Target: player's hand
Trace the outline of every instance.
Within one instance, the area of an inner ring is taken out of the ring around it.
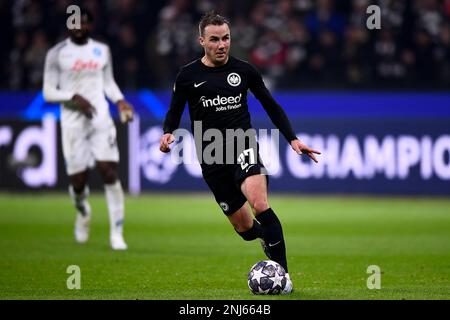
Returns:
[[[320,154],[322,153],[309,147],[301,142],[300,140],[296,139],[297,140],[292,140],[290,144],[291,144],[292,149],[298,154],[301,155],[301,154],[305,154],[318,164],[318,160],[316,159],[315,154]]]
[[[118,111],[119,109],[120,121],[123,123],[125,123],[133,121],[134,115],[133,106],[125,100],[121,100],[117,102]]]
[[[174,135],[170,133],[167,133],[163,135],[160,140],[160,151],[164,153],[168,153],[170,150],[169,145],[175,141],[175,137]]]
[[[76,94],[72,97],[72,101],[77,107],[87,118],[92,119],[94,114],[96,113],[96,109],[90,104],[90,102],[80,95]]]

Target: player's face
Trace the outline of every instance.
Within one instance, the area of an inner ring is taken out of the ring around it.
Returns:
[[[82,28],[78,29],[75,29],[69,30],[70,38],[76,43],[84,43],[88,40],[87,39],[89,36],[91,28],[91,24],[83,15],[82,17],[80,27]]]
[[[227,62],[230,48],[231,39],[229,26],[226,24],[221,25],[210,25],[206,26],[204,32],[203,36],[198,39],[205,51],[206,58],[214,65],[221,65]]]

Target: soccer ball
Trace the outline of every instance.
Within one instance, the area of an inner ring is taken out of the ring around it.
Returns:
[[[259,262],[252,266],[248,275],[248,286],[253,294],[260,295],[276,295],[281,294],[285,287],[287,282],[286,273],[284,269],[281,265],[274,261],[270,260],[265,260]]]

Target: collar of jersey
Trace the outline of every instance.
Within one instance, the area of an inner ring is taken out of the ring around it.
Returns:
[[[89,37],[87,42],[84,44],[80,45],[73,42],[70,38],[71,37],[67,38],[67,42],[71,45],[78,47],[83,47],[88,45],[92,43],[92,38]]]
[[[217,67],[210,67],[204,64],[201,60],[201,58],[198,59],[198,63],[200,64],[203,69],[214,72],[221,71],[228,67],[232,62],[233,59],[231,55],[230,55],[228,60],[227,63],[221,66]]]

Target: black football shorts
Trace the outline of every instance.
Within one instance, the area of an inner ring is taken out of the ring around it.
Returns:
[[[213,193],[216,201],[219,205],[226,216],[231,215],[241,208],[247,200],[240,188],[243,181],[249,176],[261,174],[266,175],[266,181],[269,181],[266,169],[258,156],[256,163],[252,164],[248,163],[216,165],[208,170],[203,170],[203,176],[206,182]]]

